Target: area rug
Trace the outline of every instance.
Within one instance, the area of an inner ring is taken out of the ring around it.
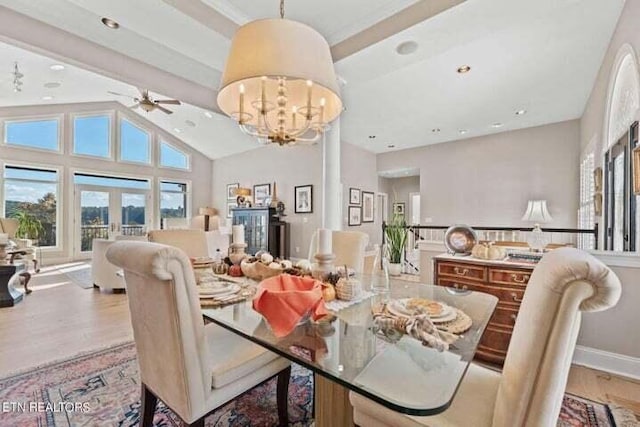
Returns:
[[[117,346],[48,365],[0,380],[0,401],[3,405],[0,426],[25,427],[117,426],[125,427],[138,425],[140,405],[138,369],[134,343],[126,343]],[[206,419],[206,427],[256,427],[273,426],[277,424],[276,383],[274,379],[221,408]],[[617,425],[608,406],[571,395],[565,395],[561,413],[558,423],[558,427],[621,427],[626,424]],[[312,425],[311,411],[313,387],[313,377],[309,371],[294,364],[289,389],[289,416],[291,425],[297,427]],[[154,427],[180,427],[180,421],[167,407],[160,403],[157,408],[154,423]]]
[[[57,270],[68,278],[69,281],[75,284],[84,289],[93,289],[93,283],[91,267],[91,263],[79,263],[81,264],[66,265],[58,268]]]

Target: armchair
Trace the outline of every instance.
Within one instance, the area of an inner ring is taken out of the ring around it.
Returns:
[[[16,238],[16,234],[19,225],[18,220],[11,218],[0,218],[0,233],[4,233],[9,235],[9,239],[16,243],[18,252],[12,259],[17,258],[27,260],[27,269],[29,269],[29,264],[32,264],[34,270],[37,274],[40,270],[38,265],[37,252],[37,247],[33,246],[33,241],[29,239],[24,239]]]

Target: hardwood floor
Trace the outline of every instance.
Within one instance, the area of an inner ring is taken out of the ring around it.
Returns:
[[[30,285],[34,291],[14,307],[0,309],[0,377],[53,361],[64,359],[80,353],[102,348],[133,339],[126,294],[104,293],[94,289],[83,289],[67,280],[65,276],[52,269],[43,269],[42,273],[35,275]],[[579,366],[574,366],[571,371],[567,388],[567,392],[596,401],[611,403],[625,407],[640,415],[640,382]]]

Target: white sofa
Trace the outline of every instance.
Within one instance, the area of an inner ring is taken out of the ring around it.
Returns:
[[[115,240],[99,239],[94,239],[92,245],[92,265],[91,269],[93,286],[102,290],[122,291],[126,289],[124,278],[117,274],[120,269],[108,261],[106,257],[106,253],[109,247],[117,241],[126,240],[147,241],[147,236],[130,236],[120,235],[115,237]]]

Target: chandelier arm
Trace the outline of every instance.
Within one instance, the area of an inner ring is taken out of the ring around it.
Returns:
[[[262,133],[254,131],[245,124],[239,124],[240,129],[245,133],[253,137],[262,138],[266,137],[262,134]]]
[[[288,130],[288,132],[291,136],[296,137],[305,133],[310,129],[311,124],[312,124],[310,120],[305,120],[305,125],[301,128],[293,128]]]

